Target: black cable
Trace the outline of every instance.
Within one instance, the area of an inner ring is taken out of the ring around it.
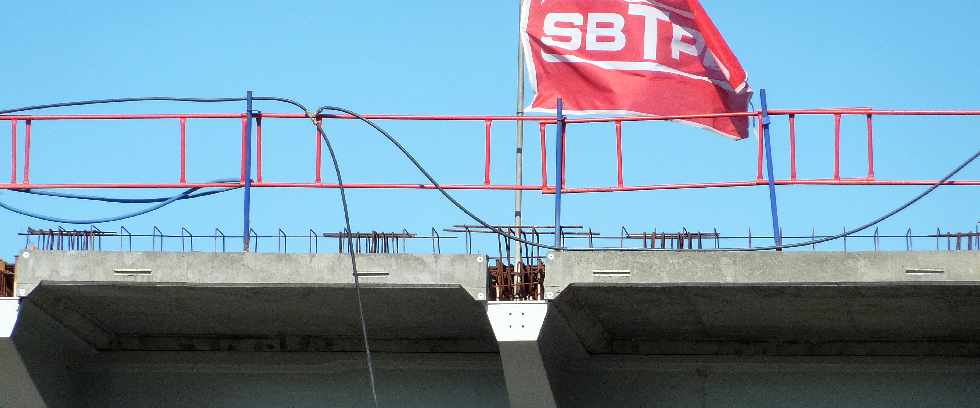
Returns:
[[[87,100],[74,101],[40,105],[36,105],[4,110],[0,110],[0,115],[22,112],[55,108],[91,105],[131,102],[158,101],[183,102],[204,103],[227,102],[240,102],[245,100],[245,98],[201,98],[179,97],[169,97],[154,96],[150,97],[142,97],[122,98]]]
[[[323,106],[318,110],[318,114],[324,110],[329,110],[348,114],[368,124],[381,134],[400,150],[444,197],[473,220],[497,234],[506,238],[532,246],[552,250],[586,251],[590,252],[611,251],[635,251],[642,252],[665,251],[662,249],[647,248],[625,249],[585,248],[578,249],[563,247],[558,247],[529,241],[511,234],[491,225],[476,215],[452,197],[416,159],[405,147],[386,131],[374,122],[357,113],[344,108],[328,106]],[[955,168],[943,178],[909,201],[880,217],[855,229],[833,236],[810,241],[786,245],[750,248],[729,248],[696,250],[703,252],[736,251],[759,251],[774,250],[812,245],[837,239],[857,233],[877,224],[893,216],[923,198],[942,185],[977,158],[980,153],[979,149],[974,155]]]
[[[274,97],[255,97],[254,100],[275,101],[286,103],[294,106],[302,110],[306,116],[316,128],[320,136],[324,140],[333,164],[343,209],[349,253],[351,258],[355,293],[359,316],[369,375],[370,385],[374,406],[378,408],[379,404],[376,389],[376,383],[372,356],[370,349],[367,327],[360,287],[359,276],[357,271],[356,258],[353,243],[352,230],[350,220],[349,209],[339,163],[331,142],[323,130],[321,125],[316,121],[321,112],[322,108],[313,113],[300,103],[290,99]]]
[[[344,108],[329,106],[322,106],[318,111],[328,110],[345,113],[354,117],[364,122],[372,127],[386,138],[402,152],[429,181],[446,199],[472,219],[484,227],[503,237],[522,243],[551,250],[563,250],[563,247],[557,247],[545,244],[535,243],[509,233],[488,223],[468,209],[458,201],[446,190],[438,183],[435,179],[399,141],[374,122],[357,113]]]
[[[410,153],[394,137],[374,122],[348,109],[330,106],[324,106],[317,110],[317,115],[324,110],[328,110],[346,113],[368,124],[384,136],[402,152],[444,197],[460,210],[477,222],[500,236],[540,248],[555,250],[590,251],[609,250],[596,248],[588,249],[576,249],[554,246],[532,242],[508,233],[491,225],[476,215],[452,197]],[[916,197],[890,212],[856,229],[826,238],[788,245],[752,248],[709,249],[704,251],[762,251],[811,245],[845,237],[861,231],[889,218],[913,204],[936,189],[974,160],[979,152],[962,164],[945,177]],[[213,102],[225,102],[244,101],[244,98],[194,98],[172,97],[137,97],[109,99],[76,101],[42,105],[37,105],[5,110],[0,110],[0,115],[5,114],[50,108],[141,101]],[[293,105],[303,110],[317,128],[321,136],[326,142],[335,166],[335,172],[339,174],[339,167],[331,145],[321,127],[302,104],[286,98],[272,97],[256,97],[252,100],[277,101]],[[346,204],[346,196],[342,184],[338,182],[345,213],[345,219],[349,231],[349,214]],[[657,250],[650,248],[646,249],[621,249],[624,250]],[[358,277],[355,271],[355,284]]]
[[[136,211],[122,215],[93,219],[69,219],[51,216],[32,212],[14,207],[0,201],[0,207],[21,215],[33,218],[51,222],[70,224],[83,224],[87,225],[118,221],[146,214],[164,207],[180,200],[185,199],[192,193],[200,189],[200,187],[195,187],[186,190],[179,194],[168,198],[155,205]],[[98,197],[91,197],[94,199]]]
[[[551,246],[530,241],[508,233],[488,223],[468,209],[449,194],[407,149],[386,131],[374,122],[357,113],[344,108],[329,106],[320,107],[315,113],[311,113],[304,105],[290,99],[274,97],[256,97],[252,100],[278,101],[292,105],[302,110],[311,121],[326,144],[333,163],[338,183],[345,220],[345,226],[349,248],[353,248],[353,242],[348,205],[338,160],[329,139],[316,119],[325,110],[340,112],[348,114],[371,126],[400,150],[444,197],[460,210],[477,222],[500,236],[535,247],[561,251],[569,248]],[[837,239],[860,232],[889,218],[920,200],[942,185],[977,158],[980,154],[978,151],[946,176],[906,203],[880,217],[858,228],[833,236],[805,242],[787,245],[753,248],[711,249],[702,251],[758,251],[797,247],[811,245]],[[139,97],[80,101],[31,106],[0,111],[0,115],[27,111],[61,107],[144,101],[213,102],[226,102],[243,101],[245,98],[185,98],[163,97]],[[374,405],[378,406],[373,364],[369,344],[354,251],[350,251],[355,291],[357,301]],[[159,208],[180,199],[186,199],[196,188],[165,200],[161,204],[133,215],[139,215]],[[575,251],[611,251],[608,249],[569,249]],[[28,216],[25,212],[0,204],[8,209]],[[93,197],[67,197],[71,198],[94,199]],[[610,249],[617,252],[630,249]],[[636,249],[640,251],[649,251],[652,249]],[[102,201],[110,198],[101,197]]]
[[[135,203],[153,203],[165,201],[173,197],[135,198],[120,198],[99,196],[83,195],[41,190],[25,189],[13,189],[9,191],[37,195],[54,197],[105,202],[130,204]],[[241,188],[241,186],[236,186],[227,188],[202,192],[197,192],[183,196],[178,200],[192,199],[221,193]]]
[[[244,102],[246,98],[199,98],[177,97],[134,97],[132,98],[121,98],[74,101],[40,105],[36,105],[4,110],[0,110],[0,115],[53,108],[131,102],[158,101],[212,103],[219,102]],[[290,99],[275,97],[257,97],[252,100],[276,101],[286,103],[301,109],[316,127],[318,132],[326,143],[333,163],[338,182],[345,219],[349,248],[353,243],[346,195],[338,162],[329,139],[309,110],[303,105]],[[370,379],[371,388],[374,405],[378,406],[374,372],[368,339],[358,276],[354,251],[350,251],[355,289]],[[160,204],[138,212],[121,217],[115,217],[107,219],[93,220],[100,222],[105,222],[133,217],[153,211],[181,199],[186,199],[196,188],[184,192],[180,195],[166,199]],[[55,222],[73,223],[80,220],[67,220],[35,214],[6,205],[0,202],[0,206],[16,213]],[[106,201],[112,198],[86,196],[88,197],[66,197],[64,198],[95,199],[101,201]]]
[[[717,249],[713,251],[743,252],[754,251],[773,250],[787,248],[793,248],[812,245],[838,239],[858,233],[879,223],[891,217],[907,208],[920,200],[944,184],[950,179],[980,156],[980,149],[974,154],[951,171],[944,177],[910,200],[889,212],[857,228],[836,235],[804,242],[784,245],[754,248],[739,248]]]

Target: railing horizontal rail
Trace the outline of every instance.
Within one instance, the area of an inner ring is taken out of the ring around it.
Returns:
[[[215,188],[246,185],[246,177],[252,170],[246,168],[246,146],[250,143],[245,134],[248,114],[242,113],[167,113],[163,114],[62,114],[40,115],[0,115],[0,122],[5,121],[11,125],[10,181],[0,183],[0,189],[66,189]],[[89,120],[173,120],[179,122],[179,142],[180,160],[175,166],[175,182],[38,182],[31,180],[31,151],[36,148],[37,121],[85,121]],[[788,116],[790,177],[774,180],[776,185],[901,186],[920,186],[936,184],[938,180],[920,178],[882,179],[875,172],[875,157],[873,117],[878,116],[896,116],[979,117],[980,110],[877,110],[868,108],[769,110],[769,116]],[[546,127],[556,124],[554,116],[364,114],[367,119],[387,121],[473,122],[482,124],[482,132],[473,131],[484,139],[478,154],[482,154],[482,182],[445,184],[441,187],[450,190],[521,191],[539,191],[548,195],[556,190],[548,181],[548,169]],[[688,189],[750,187],[768,184],[762,170],[764,161],[761,136],[756,157],[756,178],[752,180],[724,180],[676,183],[638,184],[627,183],[623,170],[623,123],[731,117],[760,118],[763,113],[754,111],[725,113],[660,116],[582,117],[567,119],[566,124],[611,123],[615,125],[615,139],[610,138],[610,143],[615,143],[616,155],[610,158],[610,181],[607,185],[569,186],[562,176],[563,193],[594,193]],[[239,183],[214,183],[193,181],[187,171],[187,157],[188,121],[236,119],[242,127],[242,160],[237,170],[241,176]],[[532,184],[494,183],[491,178],[491,136],[494,122],[538,123],[541,134],[541,182]],[[833,117],[835,126],[832,136],[835,142],[832,167],[828,163],[828,177],[800,178],[797,171],[796,127],[797,115]],[[337,184],[324,182],[321,176],[322,148],[319,135],[310,131],[316,142],[310,146],[315,156],[314,167],[308,180],[267,181],[262,173],[269,163],[263,160],[263,138],[268,139],[268,132],[263,136],[263,122],[268,119],[307,120],[307,115],[300,113],[256,113],[252,116],[256,119],[256,164],[253,188],[339,188]],[[867,132],[867,170],[863,177],[841,177],[841,120],[842,116],[865,116]],[[355,181],[344,185],[353,189],[435,189],[433,185],[426,183],[377,182],[366,183]],[[321,114],[316,117],[318,123],[328,120],[355,120],[355,116],[343,114]],[[950,180],[945,185],[958,186],[980,186],[980,180]],[[24,139],[22,144],[23,154],[18,155],[20,134]],[[23,171],[17,165],[22,156]],[[567,169],[563,167],[560,171],[564,175]]]

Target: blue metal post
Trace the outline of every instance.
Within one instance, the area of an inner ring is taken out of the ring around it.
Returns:
[[[243,252],[248,252],[250,249],[250,201],[251,177],[252,172],[251,159],[252,127],[252,105],[253,91],[247,91],[246,96],[246,126],[245,155],[245,161],[244,165],[245,169],[244,188],[244,215],[243,238]]]
[[[563,100],[559,97],[557,100],[556,115],[556,160],[555,183],[555,234],[554,247],[562,247],[561,208],[561,201],[562,181],[564,173],[563,153],[565,122],[565,118],[562,113],[563,105]]]
[[[778,218],[778,213],[772,157],[770,138],[770,118],[768,113],[766,93],[766,89],[760,89],[760,97],[762,117],[762,121],[766,161],[772,223],[775,246],[780,247],[782,246],[781,230]]]

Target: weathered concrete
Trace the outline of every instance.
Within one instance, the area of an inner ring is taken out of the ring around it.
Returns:
[[[44,407],[43,397],[37,388],[11,336],[18,317],[19,307],[19,298],[0,298],[0,385],[0,389],[4,394],[0,401],[7,406],[26,407]]]
[[[21,255],[16,286],[26,301],[50,315],[97,350],[224,350],[253,349],[295,351],[350,351],[363,349],[348,257],[339,254],[307,255],[261,254],[36,252]],[[408,352],[496,352],[496,345],[482,306],[474,300],[485,293],[485,266],[481,257],[464,255],[363,255],[358,258],[368,330],[377,351]]]
[[[18,259],[15,291],[18,296],[27,296],[42,281],[73,282],[154,283],[177,283],[211,285],[230,284],[240,285],[251,284],[272,285],[276,284],[347,285],[352,283],[350,257],[342,254],[276,254],[125,252],[60,252],[31,251],[22,253]],[[484,299],[486,288],[486,262],[483,256],[474,255],[358,254],[358,266],[361,282],[368,286],[429,285],[458,285],[475,299]]]
[[[757,356],[705,357],[675,356],[598,355],[565,367],[563,387],[555,391],[563,398],[559,405],[570,407],[652,406],[685,408],[690,407],[775,407],[862,408],[973,407],[980,398],[980,366],[975,359],[904,357],[761,357]]]
[[[515,408],[556,407],[555,397],[549,379],[546,360],[539,339],[549,307],[546,301],[531,301],[529,302],[490,302],[487,306],[487,312],[498,343],[508,391],[510,406]]]
[[[605,252],[556,254],[549,262],[548,291],[559,293],[553,303],[574,330],[582,345],[592,354],[692,355],[897,355],[980,356],[980,253],[729,253]]]
[[[485,304],[486,260],[478,256],[363,255],[360,259],[369,332],[376,353],[382,402],[404,406],[506,406],[509,396],[512,405],[599,406],[966,406],[980,398],[975,384],[980,380],[980,253],[809,253],[569,252],[548,259],[546,290],[551,300],[539,304],[533,330],[512,333],[490,320]],[[348,259],[341,255],[101,253],[30,253],[19,258],[16,291],[24,296],[13,338],[15,348],[46,406],[367,406],[365,376]]]
[[[363,353],[304,353],[134,352],[104,352],[95,360],[71,368],[79,377],[75,407],[244,407],[248,408],[281,407],[372,407]],[[495,353],[378,353],[374,355],[380,407],[460,407],[499,408],[508,406],[500,360]]]
[[[647,252],[605,251],[601,252],[573,252],[550,254],[546,260],[547,268],[546,292],[559,293],[572,283],[622,284],[759,284],[854,283],[947,282],[965,282],[973,284],[980,282],[980,252],[771,252]]]

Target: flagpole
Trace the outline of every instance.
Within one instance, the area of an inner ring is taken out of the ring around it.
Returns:
[[[558,248],[562,248],[561,206],[561,197],[563,185],[564,171],[564,142],[565,120],[563,113],[563,100],[558,96],[556,104],[556,150],[555,185],[555,237],[554,246]]]
[[[516,114],[519,118],[524,115],[523,105],[525,97],[524,92],[524,73],[525,69],[523,55],[523,48],[521,28],[522,0],[518,0],[518,36],[517,59],[517,99]],[[523,184],[523,158],[524,136],[524,123],[521,119],[516,122],[515,179],[515,184],[519,186]],[[522,217],[522,189],[515,189],[515,200],[514,225],[516,226],[515,233],[519,237],[521,233]],[[521,274],[522,247],[520,243],[515,242],[515,274]]]

